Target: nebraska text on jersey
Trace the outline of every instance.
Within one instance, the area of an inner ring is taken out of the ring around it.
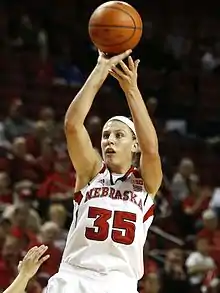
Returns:
[[[85,202],[92,199],[102,197],[108,197],[114,200],[130,201],[131,202],[139,206],[139,207],[143,212],[143,205],[142,198],[138,198],[140,197],[132,191],[130,190],[121,191],[113,187],[102,186],[104,187],[95,187],[86,192],[86,195]]]

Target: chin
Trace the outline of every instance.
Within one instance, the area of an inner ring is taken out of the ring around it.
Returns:
[[[113,168],[116,166],[120,165],[119,162],[117,162],[114,158],[110,157],[105,157],[104,161],[105,161],[106,164],[111,170],[113,166]]]

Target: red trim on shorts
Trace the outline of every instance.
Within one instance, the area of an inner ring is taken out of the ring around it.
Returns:
[[[153,204],[146,213],[143,219],[143,222],[147,221],[150,217],[154,215],[155,205]]]
[[[74,201],[79,205],[81,202],[83,198],[83,196],[81,192],[82,191],[77,191],[79,192],[74,193]]]

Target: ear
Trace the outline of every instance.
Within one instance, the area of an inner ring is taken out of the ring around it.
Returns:
[[[139,144],[138,144],[137,140],[134,140],[132,147],[132,153],[136,153],[140,152]]]

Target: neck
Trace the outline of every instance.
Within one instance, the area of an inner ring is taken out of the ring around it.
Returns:
[[[117,166],[113,165],[115,166],[109,165],[107,166],[110,170],[112,173],[121,174],[125,174],[131,167],[130,163],[129,165],[123,166],[123,167],[121,166]]]

